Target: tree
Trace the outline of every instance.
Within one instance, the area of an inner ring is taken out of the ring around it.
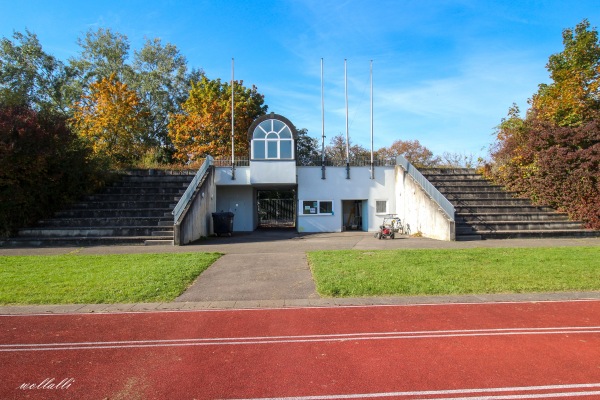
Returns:
[[[58,60],[44,51],[36,35],[26,30],[24,34],[19,32],[13,32],[13,42],[7,38],[0,39],[0,103],[7,105],[26,105],[35,110],[41,110],[66,114],[71,103],[64,90],[65,83],[71,79],[70,71]]]
[[[169,156],[172,151],[172,145],[168,136],[169,115],[181,112],[181,105],[186,99],[190,89],[190,76],[187,72],[187,61],[180,53],[176,46],[169,43],[163,46],[160,39],[147,40],[142,50],[134,52],[134,58],[132,68],[133,72],[130,87],[136,91],[146,107],[148,117],[145,122],[148,130],[148,136],[161,151],[158,157],[164,159],[161,161],[170,161]]]
[[[417,168],[432,167],[440,164],[441,159],[433,154],[433,152],[426,147],[420,144],[419,140],[411,140],[407,141],[399,140],[395,140],[390,147],[384,147],[376,151],[378,156],[384,158],[395,157],[398,155],[402,155]]]
[[[140,159],[148,148],[148,140],[145,127],[143,122],[147,116],[143,106],[135,91],[128,88],[126,84],[122,83],[113,75],[90,85],[90,94],[83,96],[82,100],[74,105],[74,114],[70,121],[75,130],[83,138],[90,142],[96,154],[109,158],[115,167],[130,166],[135,161]]]
[[[441,157],[440,166],[450,168],[475,168],[476,164],[475,158],[473,154],[464,153],[458,152],[444,152]]]
[[[563,36],[564,51],[550,56],[549,61],[546,65],[553,83],[539,85],[539,90],[533,97],[531,102],[533,110],[538,118],[555,123],[560,126],[576,126],[592,119],[598,118],[600,110],[600,45],[597,29],[590,29],[589,21],[584,20],[573,29],[564,29]]]
[[[541,202],[568,212],[573,219],[587,221],[590,226],[600,229],[600,120],[595,120],[573,127],[558,126],[544,121],[536,121],[532,123],[529,139],[529,147],[535,168],[527,177],[529,185],[526,192]]]
[[[191,163],[210,155],[216,158],[226,158],[231,156],[231,97],[232,91],[230,83],[222,83],[220,79],[212,80],[203,75],[199,82],[193,83],[188,98],[182,106],[183,113],[172,115],[169,125],[169,137],[175,147],[175,158],[184,163]],[[237,157],[249,157],[249,142],[247,136],[247,132],[254,119],[266,113],[268,107],[264,104],[264,96],[258,92],[256,87],[246,88],[241,81],[235,81],[234,99],[235,115],[234,128],[235,152]]]
[[[127,63],[130,46],[127,36],[121,34],[108,29],[100,28],[95,31],[90,29],[83,38],[78,38],[78,43],[81,48],[81,52],[78,58],[70,58],[70,66],[78,75],[77,85],[72,90],[79,91],[82,95],[86,93],[93,83],[111,77],[113,74],[117,80],[126,83],[130,81],[133,73],[131,68]]]
[[[600,128],[600,99],[599,95],[600,61],[600,45],[596,29],[590,29],[588,21],[584,20],[573,29],[564,29],[563,34],[564,51],[550,56],[547,66],[553,81],[549,84],[542,84],[530,102],[531,107],[524,118],[520,117],[518,107],[513,105],[508,115],[497,128],[496,143],[490,148],[491,162],[484,167],[489,177],[513,190],[530,197],[535,203],[551,205],[569,213],[570,217],[586,221],[590,227],[600,229],[600,207],[598,201],[600,197]]]
[[[332,165],[345,165],[347,161],[346,139],[345,136],[340,133],[332,138],[329,145],[325,149],[326,159],[334,164]],[[351,141],[348,151],[349,155],[349,162],[352,164],[361,163],[365,163],[370,156],[370,153],[367,149],[360,145],[353,145]]]
[[[305,127],[297,132],[296,147],[296,160],[299,165],[319,165],[318,159],[320,158],[320,152],[318,146],[318,140],[308,135],[308,131]]]
[[[9,235],[19,228],[35,222],[42,218],[50,215],[66,203],[75,199],[88,190],[92,190],[102,183],[99,166],[90,153],[90,149],[69,129],[63,116],[56,113],[40,112],[23,105],[17,106],[0,105],[0,237]]]

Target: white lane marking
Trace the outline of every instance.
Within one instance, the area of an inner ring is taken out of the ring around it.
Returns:
[[[481,400],[521,399],[532,398],[551,398],[577,396],[575,397],[598,395],[600,391],[580,391],[584,389],[591,389],[600,388],[600,383],[590,383],[588,384],[576,384],[554,385],[515,387],[485,388],[459,389],[447,390],[413,391],[373,393],[353,394],[323,395],[288,397],[233,399],[231,400],[323,400],[346,399],[401,397],[414,398],[420,396],[426,396],[431,399],[440,400],[472,400],[476,399]],[[509,392],[549,392],[547,393],[526,393],[503,395],[498,395],[498,393]],[[470,394],[487,394],[475,397],[471,396],[463,397]],[[453,396],[454,397],[430,397],[433,396]],[[579,391],[565,391],[567,390],[581,390]]]
[[[335,342],[375,340],[388,340],[467,337],[528,335],[591,334],[600,333],[600,326],[593,326],[589,327],[555,327],[533,328],[515,328],[464,330],[416,331],[412,332],[375,332],[335,334],[280,336],[235,337],[225,338],[199,338],[113,341],[48,343],[4,344],[0,345],[0,352],[35,351],[66,350],[139,348],[187,346],[213,346],[290,343]]]
[[[557,393],[535,394],[504,395],[494,396],[461,397],[439,398],[430,398],[430,400],[509,400],[530,399],[551,398],[570,397],[574,397],[593,396],[600,395],[600,391],[594,391],[590,392],[571,392]]]

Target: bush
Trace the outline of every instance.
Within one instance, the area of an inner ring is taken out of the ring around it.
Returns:
[[[0,105],[0,237],[5,237],[14,233],[19,228],[33,223],[42,218],[50,215],[64,204],[74,200],[81,195],[102,185],[107,177],[99,172],[104,170],[102,165],[91,156],[90,149],[68,128],[64,117],[53,114],[37,112],[25,106],[14,106]]]
[[[487,176],[511,190],[516,191],[531,198],[535,203],[548,205],[568,213],[571,219],[584,221],[589,228],[600,229],[600,121],[591,121],[575,127],[558,126],[550,122],[537,120],[528,120],[521,127],[522,134],[518,146],[509,147],[511,141],[505,141],[503,150],[494,153],[496,165],[492,166],[488,165]],[[514,140],[515,134],[510,139]]]

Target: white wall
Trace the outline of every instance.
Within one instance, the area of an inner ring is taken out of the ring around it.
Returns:
[[[200,187],[195,192],[190,203],[174,226],[174,245],[184,245],[204,237],[208,236],[213,233],[212,214],[215,210],[215,205],[216,201],[215,196],[214,170],[209,170],[208,175]]]
[[[215,185],[230,185],[234,186],[241,185],[250,185],[250,167],[235,167],[235,176],[236,180],[232,179],[232,170],[230,166],[226,167],[215,167]]]
[[[395,184],[394,167],[375,167],[375,179],[370,179],[370,167],[350,167],[350,179],[346,179],[346,167],[326,167],[326,180],[321,179],[321,167],[297,167],[299,211],[297,224],[299,232],[338,232],[342,230],[342,200],[364,200],[363,209],[367,209],[367,214],[363,216],[363,223],[369,231],[377,231],[384,216],[375,215],[375,200],[384,200],[388,201],[388,210],[391,214],[396,209],[394,188]],[[302,215],[302,202],[307,200],[332,200],[334,215]]]
[[[443,210],[426,193],[418,183],[405,172],[403,168],[396,166],[396,212],[404,223],[409,223],[412,234],[419,232],[426,237],[441,240],[455,240],[455,222],[449,218]]]
[[[250,163],[250,179],[252,184],[296,184],[296,164],[295,160],[290,161],[272,160],[252,160]]]
[[[216,193],[216,212],[227,212],[229,211],[234,213],[234,231],[243,232],[251,231],[255,230],[254,217],[255,212],[254,207],[254,191],[252,186],[217,186]]]

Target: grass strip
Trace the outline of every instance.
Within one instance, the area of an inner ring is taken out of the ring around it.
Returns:
[[[0,256],[0,304],[81,304],[151,302],[171,301],[183,292],[195,278],[220,257],[219,253],[169,253],[163,254],[89,255],[25,256]]]
[[[316,251],[308,253],[308,258],[318,291],[322,296],[339,297],[431,295],[510,293],[577,291],[591,291],[600,290],[600,247],[557,247],[553,248],[486,248],[443,250],[420,249],[369,251],[352,250],[330,251]]]

